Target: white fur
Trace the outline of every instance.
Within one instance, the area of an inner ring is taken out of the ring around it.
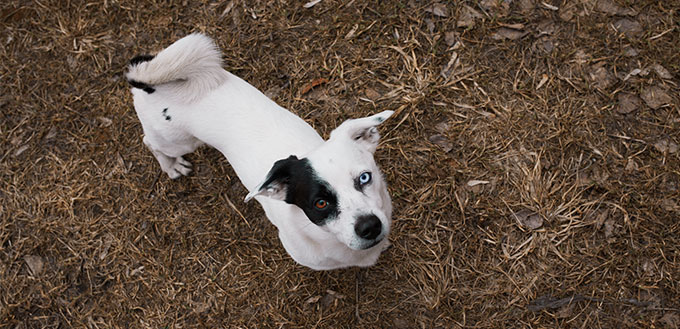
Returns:
[[[150,85],[166,84],[165,88],[172,87],[172,91],[168,94],[180,101],[191,102],[202,96],[205,92],[209,92],[223,83],[227,76],[222,68],[221,54],[213,40],[203,34],[193,34],[179,40],[155,56],[154,60],[141,63],[130,67],[126,75],[129,80],[133,80]]]
[[[127,78],[152,86],[156,90],[150,94],[140,89],[132,88],[135,108],[145,133],[144,142],[158,160],[162,170],[172,178],[189,174],[191,165],[181,157],[204,143],[218,149],[228,160],[241,181],[250,192],[246,199],[255,198],[261,204],[268,218],[278,228],[281,241],[288,253],[299,263],[316,270],[325,270],[353,266],[370,266],[376,262],[380,254],[389,244],[387,237],[390,228],[392,207],[385,183],[372,157],[379,137],[375,127],[392,115],[393,111],[385,111],[369,117],[347,121],[333,131],[328,141],[324,141],[314,129],[300,118],[278,105],[248,83],[221,68],[221,55],[211,38],[198,34],[192,34],[178,41],[158,54],[153,60],[130,66]],[[314,225],[299,207],[280,201],[281,197],[258,190],[275,162],[291,155],[308,159],[318,175],[329,183],[337,193],[341,211],[338,218],[323,226]],[[354,234],[355,217],[367,212],[375,214],[383,225],[380,244],[362,251],[363,244]],[[352,178],[367,170],[373,172],[373,182],[361,193],[354,188]]]

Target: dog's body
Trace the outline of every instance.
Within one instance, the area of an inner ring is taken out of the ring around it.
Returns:
[[[144,142],[158,160],[162,170],[172,178],[189,174],[191,165],[181,157],[204,143],[218,149],[228,160],[241,181],[250,191],[245,201],[255,197],[263,207],[268,218],[278,228],[281,241],[288,253],[299,263],[316,270],[325,270],[353,266],[369,266],[374,264],[380,254],[389,244],[387,237],[391,222],[391,201],[384,182],[372,156],[379,138],[376,127],[391,115],[393,111],[386,111],[369,117],[347,121],[333,131],[328,141],[324,141],[311,126],[274,102],[248,83],[222,69],[220,53],[211,39],[199,34],[192,34],[178,41],[155,56],[139,56],[131,62],[127,77],[132,86],[135,108],[145,133]]]

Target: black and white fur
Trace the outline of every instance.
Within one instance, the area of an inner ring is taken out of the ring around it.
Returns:
[[[159,162],[161,169],[174,179],[191,173],[191,164],[181,157],[205,143],[219,150],[227,158],[241,181],[250,192],[245,201],[255,198],[262,206],[269,220],[278,228],[280,240],[291,257],[299,263],[316,270],[326,270],[354,266],[372,266],[389,243],[387,237],[390,231],[392,207],[386,185],[372,156],[380,139],[376,127],[392,115],[394,111],[385,111],[368,117],[344,121],[325,142],[314,129],[303,120],[278,105],[248,83],[221,68],[221,54],[212,39],[200,34],[193,34],[179,40],[154,56],[139,56],[131,61],[126,76],[132,87],[134,106],[145,133],[143,140]]]

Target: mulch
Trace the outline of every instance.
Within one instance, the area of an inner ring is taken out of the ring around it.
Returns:
[[[206,328],[498,328],[502,327],[673,328],[680,326],[680,79],[678,6],[662,1],[587,0],[567,1],[295,1],[5,1],[0,7],[0,328]],[[386,177],[394,203],[392,246],[373,267],[316,272],[296,264],[282,249],[275,230],[256,203],[241,202],[247,192],[219,152],[205,147],[188,156],[196,171],[174,182],[161,174],[157,163],[142,143],[141,130],[123,74],[128,60],[137,54],[154,53],[194,30],[213,36],[224,53],[225,66],[310,123],[325,137],[344,120],[390,109],[397,113],[379,128],[383,137],[375,157]]]

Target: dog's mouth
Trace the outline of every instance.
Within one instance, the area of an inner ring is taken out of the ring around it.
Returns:
[[[355,247],[350,246],[351,249],[360,250],[367,250],[372,248],[379,244],[384,238],[379,238],[370,241],[364,240],[366,242]]]
[[[376,240],[370,243],[363,248],[364,250],[372,248],[378,244],[383,240],[381,239],[376,239]]]

